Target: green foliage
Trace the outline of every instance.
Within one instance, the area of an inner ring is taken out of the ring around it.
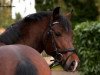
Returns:
[[[42,11],[40,10],[45,11],[53,9],[54,5],[54,0],[39,0],[35,0],[36,4],[36,6],[35,6],[37,11]],[[56,1],[58,0],[55,0]]]
[[[11,25],[13,21],[10,16],[6,16],[5,13],[3,14],[4,13],[0,14],[0,27],[3,28],[1,27],[6,28]]]
[[[84,72],[84,75],[100,75],[100,22],[90,22],[86,21],[88,22],[84,22],[80,24],[75,27],[74,32],[75,37],[74,38],[75,46],[77,49],[80,59],[80,70]]]
[[[16,22],[22,19],[22,18],[20,14],[21,13],[16,13],[16,17],[15,22]]]
[[[13,21],[11,18],[11,8],[9,7],[1,7],[0,10],[1,14],[0,12],[0,27],[1,27],[5,28],[9,26]]]
[[[21,19],[22,19],[20,13],[17,13],[16,15],[16,19],[15,20],[11,18],[11,8],[8,8],[6,7],[1,10],[0,11],[1,11],[0,16],[0,28],[7,28],[8,27],[13,23]]]
[[[46,11],[51,10],[58,6],[62,7],[61,8],[62,13],[66,14],[67,13],[71,11],[73,8],[73,17],[71,18],[73,25],[74,23],[73,29],[75,25],[80,22],[80,23],[88,20],[90,21],[94,21],[97,20],[100,14],[99,12],[100,6],[100,1],[98,0],[35,0],[36,4],[36,6],[35,7],[37,12],[40,11]]]
[[[14,21],[11,19],[6,20],[8,19],[6,19],[4,20],[0,23],[0,28],[6,28],[10,26]]]
[[[86,21],[87,20],[92,20],[92,21],[96,20],[99,13],[98,10],[98,8],[97,8],[95,0],[64,0],[65,3],[67,8],[72,9],[74,10],[74,14],[73,21],[82,22]]]

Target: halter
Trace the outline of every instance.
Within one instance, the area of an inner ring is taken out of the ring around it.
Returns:
[[[54,60],[50,60],[53,61],[55,61],[50,65],[50,69],[51,68],[60,64],[60,65],[64,66],[69,57],[74,53],[76,53],[74,49],[73,48],[62,50],[64,51],[59,51],[61,50],[57,48],[56,43],[54,39],[54,30],[52,29],[52,25],[53,26],[58,23],[60,23],[56,21],[54,22],[50,21],[50,23],[47,33],[48,38],[51,38],[52,47],[54,51],[51,52],[51,54],[54,54]],[[60,59],[59,58],[59,57],[63,58],[63,54],[67,53],[68,52],[72,52],[66,59],[62,64],[62,61],[64,60]]]

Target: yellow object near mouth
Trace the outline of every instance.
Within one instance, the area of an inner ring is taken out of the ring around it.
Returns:
[[[63,70],[63,68],[59,65],[57,66],[56,66],[50,69],[53,70]]]

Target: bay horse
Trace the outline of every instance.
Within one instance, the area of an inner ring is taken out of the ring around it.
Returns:
[[[0,75],[51,75],[50,69],[48,65],[41,55],[40,54],[39,52],[38,52],[34,49],[28,46],[17,44],[15,45],[9,45],[1,46],[0,49]]]
[[[73,33],[71,27],[71,23],[69,19],[68,20],[68,16],[69,15],[65,16],[61,14],[60,13],[60,7],[56,7],[53,11],[46,11],[40,12],[33,14],[31,14],[27,16],[21,20],[13,24],[8,28],[5,31],[5,32],[0,35],[0,39],[1,45],[6,45],[17,44],[21,44],[29,46],[35,49],[39,52],[41,53],[44,50],[49,55],[53,56],[55,60],[54,61],[54,62],[58,62],[64,69],[64,70],[71,71],[75,71],[78,65],[79,61],[79,59],[77,55],[73,46],[72,33]]]

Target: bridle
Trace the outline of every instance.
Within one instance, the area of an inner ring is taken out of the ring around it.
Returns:
[[[60,64],[61,66],[64,66],[66,64],[66,62],[68,59],[74,53],[76,53],[76,51],[73,48],[70,48],[70,49],[66,49],[62,51],[62,50],[60,51],[60,49],[57,48],[56,43],[55,41],[54,38],[56,38],[54,37],[54,30],[52,29],[52,26],[56,25],[57,23],[60,23],[56,21],[55,22],[52,22],[51,20],[48,28],[46,34],[47,34],[47,40],[50,40],[51,39],[51,42],[52,44],[51,45],[52,45],[52,49],[54,50],[51,53],[54,58],[54,60],[51,60],[51,61],[55,61],[50,65],[50,68],[54,67],[54,66],[56,66]],[[71,54],[68,56],[65,61],[62,59],[61,58],[63,58],[63,54],[66,54],[67,52],[71,52]],[[44,43],[47,44],[47,42]],[[59,59],[60,58],[60,59]],[[64,61],[64,62],[63,62]]]

